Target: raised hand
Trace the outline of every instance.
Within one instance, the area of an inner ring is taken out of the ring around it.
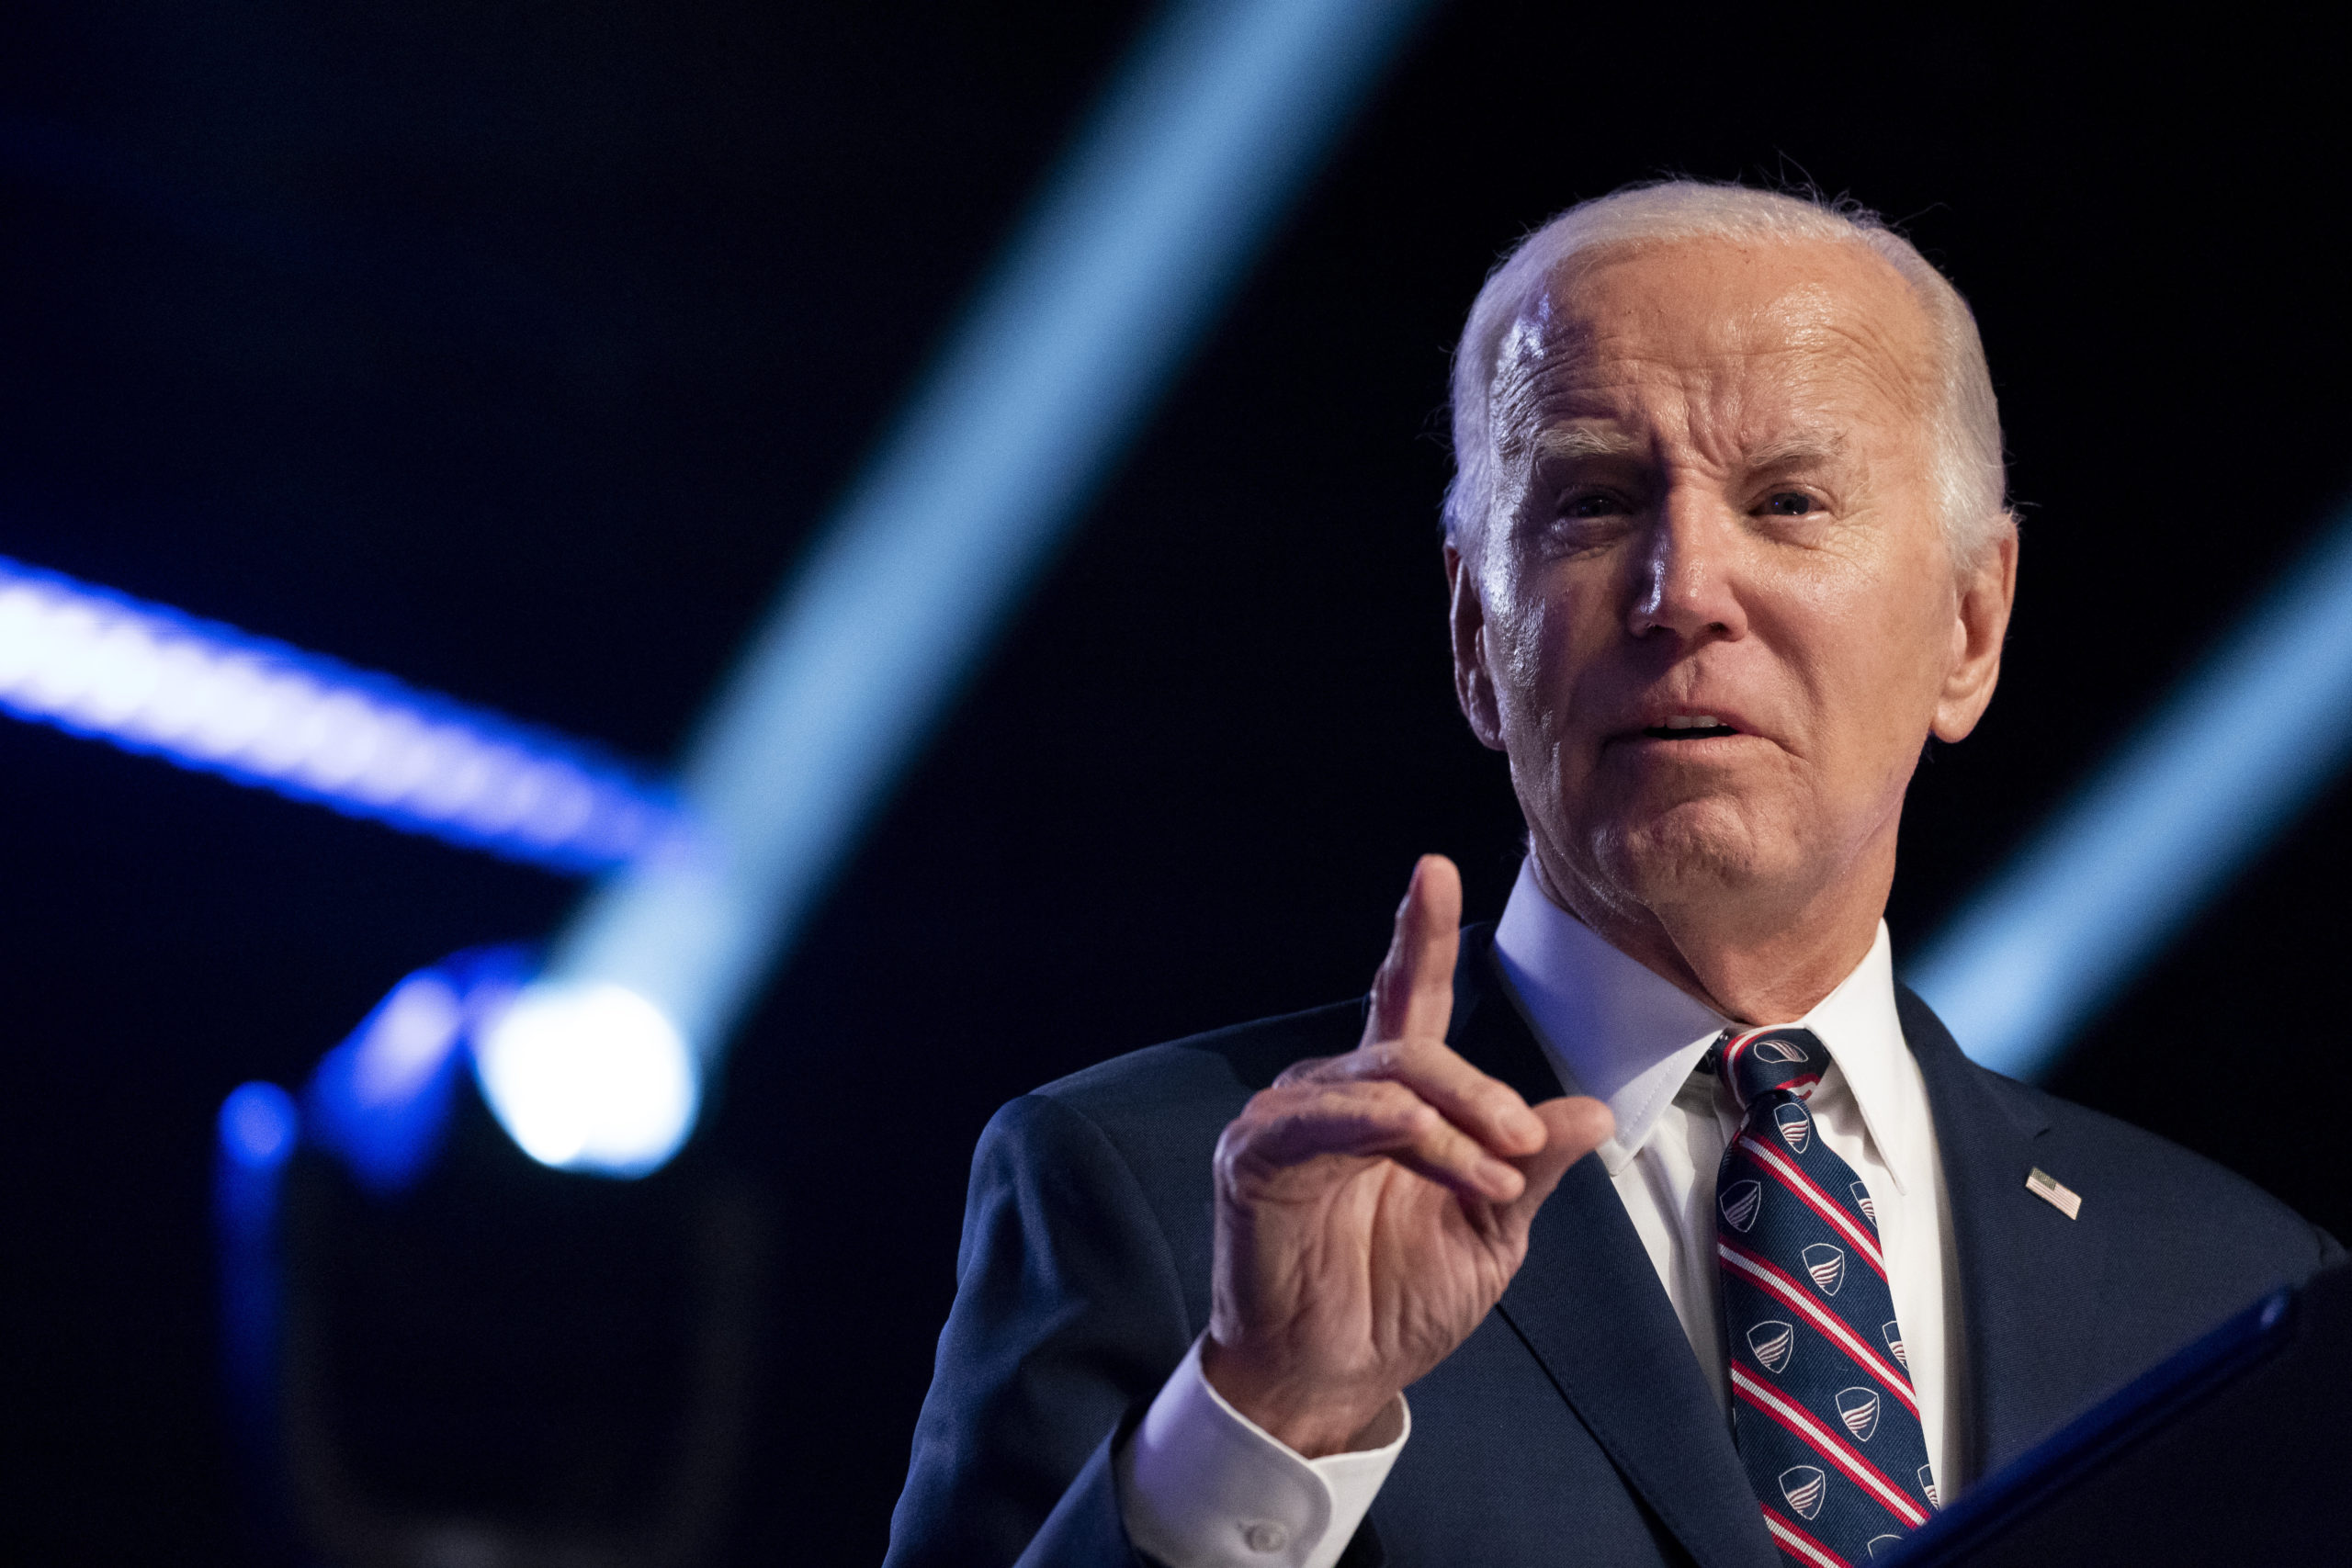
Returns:
[[[1612,1129],[1608,1109],[1591,1099],[1552,1099],[1531,1108],[1515,1090],[1473,1067],[1443,1043],[1451,1014],[1461,907],[1460,874],[1448,859],[1430,855],[1418,863],[1374,986],[1363,1043],[1346,1055],[1295,1064],[1227,1127],[1216,1150],[1213,1313],[1202,1356],[1204,1375],[1238,1409],[1296,1450],[1311,1458],[1386,1440],[1377,1426],[1399,1392],[1444,1359],[1490,1311],[1524,1258],[1532,1218],[1570,1164],[1598,1145]]]

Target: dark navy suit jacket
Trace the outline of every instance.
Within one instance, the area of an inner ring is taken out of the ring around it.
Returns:
[[[1119,1518],[1110,1455],[1208,1321],[1212,1240],[1210,1156],[1224,1126],[1289,1062],[1352,1049],[1364,1020],[1361,1000],[1245,1025],[1119,1057],[1010,1103],[989,1123],[976,1155],[958,1263],[959,1282],[893,1526],[888,1568],[1138,1563]],[[1488,1318],[1410,1393],[1414,1431],[1342,1564],[1686,1564],[1775,1568],[1779,1562],[1719,1407],[1604,1168],[1590,1156],[1573,1167],[1534,1221],[1527,1260]],[[1899,1014],[1930,1099],[1948,1188],[1962,1291],[1971,1474],[1985,1474],[2262,1292],[2342,1256],[2333,1240],[2245,1180],[2157,1137],[2004,1078],[1969,1061],[1924,1002],[1901,990]],[[1458,1051],[1534,1101],[1558,1093],[1557,1080],[1492,967],[1490,931],[1465,932],[1450,1039]],[[2037,1165],[2082,1195],[2072,1221],[2025,1186]]]

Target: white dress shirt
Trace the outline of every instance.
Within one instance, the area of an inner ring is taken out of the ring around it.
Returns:
[[[1718,1401],[1730,1409],[1713,1244],[1715,1169],[1740,1118],[1717,1079],[1693,1070],[1728,1021],[1614,948],[1547,899],[1524,864],[1495,936],[1495,953],[1510,992],[1566,1090],[1600,1098],[1616,1116],[1615,1134],[1598,1151]],[[1930,1461],[1945,1499],[1966,1479],[1954,1472],[1965,1450],[1958,1284],[1949,1207],[1924,1082],[1897,1021],[1889,937],[1882,921],[1871,949],[1852,973],[1804,1018],[1797,1021],[1821,1038],[1833,1062],[1808,1100],[1820,1135],[1869,1188]],[[1176,1568],[1329,1568],[1344,1551],[1409,1435],[1409,1410],[1400,1410],[1397,1435],[1382,1448],[1308,1461],[1263,1431],[1220,1396],[1200,1373],[1197,1342],[1117,1459],[1122,1513],[1135,1544]]]

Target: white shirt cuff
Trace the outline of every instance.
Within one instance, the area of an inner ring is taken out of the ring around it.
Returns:
[[[1120,1507],[1132,1543],[1172,1568],[1330,1568],[1345,1551],[1410,1434],[1409,1410],[1400,1394],[1397,1436],[1380,1448],[1307,1460],[1248,1419],[1208,1383],[1200,1366],[1201,1343],[1195,1341],[1114,1461]]]

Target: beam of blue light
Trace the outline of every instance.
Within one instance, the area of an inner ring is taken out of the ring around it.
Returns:
[[[774,605],[688,750],[681,784],[700,837],[649,857],[602,886],[557,943],[543,991],[515,1018],[584,1020],[606,1008],[609,1059],[646,1062],[683,1048],[697,1074],[710,1069],[741,1011],[932,726],[1233,285],[1250,256],[1422,7],[1422,0],[1181,0],[1143,39],[931,371]],[[503,1088],[496,1031],[481,1065],[486,1092],[511,1128],[531,1114]],[[541,1069],[528,1078],[553,1090],[560,1075]],[[584,1156],[561,1163],[607,1170],[611,1163]]]
[[[395,827],[571,874],[601,872],[639,855],[678,827],[675,800],[659,786],[593,747],[266,639],[0,558],[0,711]]]
[[[2352,704],[2352,520],[2327,537],[1941,932],[1907,977],[1974,1058],[2010,1076],[2030,1078],[2048,1071],[2073,1033],[2336,773],[2352,752],[2352,731],[2342,719]]]

